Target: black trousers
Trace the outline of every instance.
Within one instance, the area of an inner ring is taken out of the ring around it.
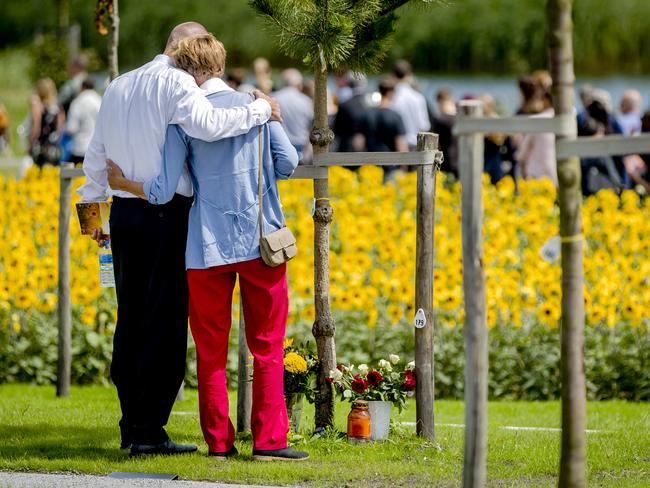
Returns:
[[[185,256],[190,198],[177,195],[166,205],[153,205],[142,199],[114,197],[110,217],[111,244],[114,263],[118,309],[118,318],[115,332],[111,376],[118,392],[122,413],[120,424],[123,441],[145,444],[156,444],[169,439],[164,429],[185,373],[188,320],[188,292],[185,265]]]

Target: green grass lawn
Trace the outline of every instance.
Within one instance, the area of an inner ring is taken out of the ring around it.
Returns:
[[[222,462],[207,457],[198,422],[196,391],[186,391],[186,400],[177,403],[167,429],[175,441],[198,443],[200,453],[178,457],[157,457],[133,460],[128,458],[127,451],[118,450],[119,436],[117,427],[119,408],[114,389],[98,387],[74,388],[70,399],[56,399],[53,387],[38,387],[21,385],[2,385],[0,389],[0,470],[15,470],[75,472],[106,474],[115,471],[178,473],[184,479],[261,484],[374,487],[383,486],[458,486],[461,479],[463,447],[463,429],[449,424],[463,424],[463,404],[456,401],[437,401],[436,406],[437,440],[435,444],[417,438],[411,426],[396,425],[388,442],[356,446],[333,434],[319,440],[296,439],[299,448],[309,451],[312,459],[302,463],[265,463],[251,461],[251,440],[244,435],[236,442],[241,454],[237,459]],[[558,431],[508,430],[503,426],[557,427],[559,423],[559,403],[491,402],[489,408],[488,485],[502,487],[555,486],[559,454],[560,437]],[[588,428],[602,431],[588,434],[589,486],[628,487],[650,487],[650,405],[619,402],[595,402],[588,405]],[[344,430],[348,403],[336,406],[336,428]],[[394,421],[413,422],[415,414],[414,404],[400,415],[393,411]],[[302,425],[305,435],[313,422],[313,408],[306,406]]]

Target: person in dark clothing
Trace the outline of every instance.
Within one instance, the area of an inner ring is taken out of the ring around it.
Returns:
[[[449,88],[441,88],[437,93],[436,97],[438,113],[434,114],[432,110],[429,110],[429,116],[431,124],[431,131],[439,136],[439,147],[443,154],[443,162],[440,169],[444,172],[453,174],[458,178],[457,153],[457,142],[452,132],[456,116],[456,105],[453,99],[452,93]]]
[[[405,137],[405,128],[401,117],[397,112],[390,108],[395,91],[395,82],[390,79],[384,79],[379,84],[379,91],[381,95],[381,101],[379,106],[368,109],[363,115],[360,122],[359,129],[360,136],[355,142],[356,149],[364,149],[370,152],[405,152],[409,150]],[[384,181],[388,180],[393,173],[400,168],[396,166],[384,166]]]
[[[582,190],[584,195],[589,195],[595,193],[600,189],[609,188],[621,189],[629,186],[630,179],[625,169],[623,158],[618,156],[606,156],[602,157],[581,158],[582,176]],[[590,97],[587,101],[585,111],[578,116],[578,135],[595,137],[614,134],[622,134],[622,128],[612,113],[613,108],[610,94],[604,90],[594,88],[590,93]]]
[[[365,78],[358,77],[356,78],[351,78],[350,84],[353,90],[354,94],[350,99],[340,105],[333,124],[333,131],[335,135],[335,143],[336,151],[341,152],[354,152],[355,150],[353,142],[355,135],[359,133],[359,124],[363,116],[367,109],[367,104],[365,98],[366,86],[366,82]]]

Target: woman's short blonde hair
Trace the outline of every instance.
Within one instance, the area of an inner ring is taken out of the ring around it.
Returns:
[[[226,51],[222,43],[209,33],[183,39],[179,41],[177,47],[172,54],[176,64],[180,68],[195,76],[207,78],[219,77],[223,75],[225,69],[226,55]]]

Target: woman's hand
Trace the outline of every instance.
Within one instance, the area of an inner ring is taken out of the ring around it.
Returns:
[[[107,177],[109,186],[114,190],[125,190],[125,188],[127,181],[120,167],[111,160],[107,158]]]

